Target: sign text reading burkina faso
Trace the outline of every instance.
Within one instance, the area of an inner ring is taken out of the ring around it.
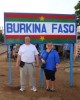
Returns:
[[[76,16],[74,15],[58,14],[36,14],[32,13],[34,14],[18,13],[4,13],[4,22],[5,20],[4,24],[5,32],[4,30],[5,34],[5,41],[7,44],[18,43],[23,43],[24,41],[24,39],[25,35],[29,35],[31,38],[31,42],[34,43],[45,43],[49,42],[58,43],[75,43],[76,41],[76,22],[75,24]]]

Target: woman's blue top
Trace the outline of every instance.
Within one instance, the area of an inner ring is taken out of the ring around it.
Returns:
[[[58,52],[55,50],[51,50],[50,53],[44,50],[43,53],[42,53],[40,58],[42,58],[46,61],[46,65],[45,69],[52,70],[53,72],[56,68],[56,64],[60,63],[60,60]],[[49,54],[48,55],[48,53],[49,53]],[[47,59],[46,60],[46,58],[47,58]]]

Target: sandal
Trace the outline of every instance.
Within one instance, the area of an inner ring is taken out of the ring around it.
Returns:
[[[46,88],[46,91],[50,91],[50,89],[48,88]]]

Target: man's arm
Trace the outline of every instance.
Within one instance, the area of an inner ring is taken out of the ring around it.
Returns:
[[[20,67],[19,66],[21,60],[21,56],[19,55],[17,56],[16,67]]]
[[[36,65],[38,68],[40,64],[39,57],[38,55],[35,55]]]

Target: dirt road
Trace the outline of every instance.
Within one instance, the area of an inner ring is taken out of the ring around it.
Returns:
[[[3,56],[0,56],[0,100],[80,100],[80,72],[79,70],[75,71],[74,70],[73,77],[73,85],[72,89],[70,86],[69,71],[69,61],[61,61],[60,69],[57,71],[56,76],[56,91],[52,93],[45,90],[45,85],[44,88],[41,88],[40,85],[40,68],[36,68],[36,76],[37,82],[36,80],[38,91],[39,92],[34,93],[36,92],[31,91],[28,83],[28,78],[27,80],[26,91],[22,92],[19,91],[20,86],[19,83],[19,68],[18,70],[15,66],[15,63],[13,59],[12,62],[12,82],[13,80],[12,85],[8,85],[8,68],[7,57],[5,53]],[[80,68],[80,64],[79,62],[75,62],[75,67],[79,69]],[[67,69],[68,71],[65,70]]]

